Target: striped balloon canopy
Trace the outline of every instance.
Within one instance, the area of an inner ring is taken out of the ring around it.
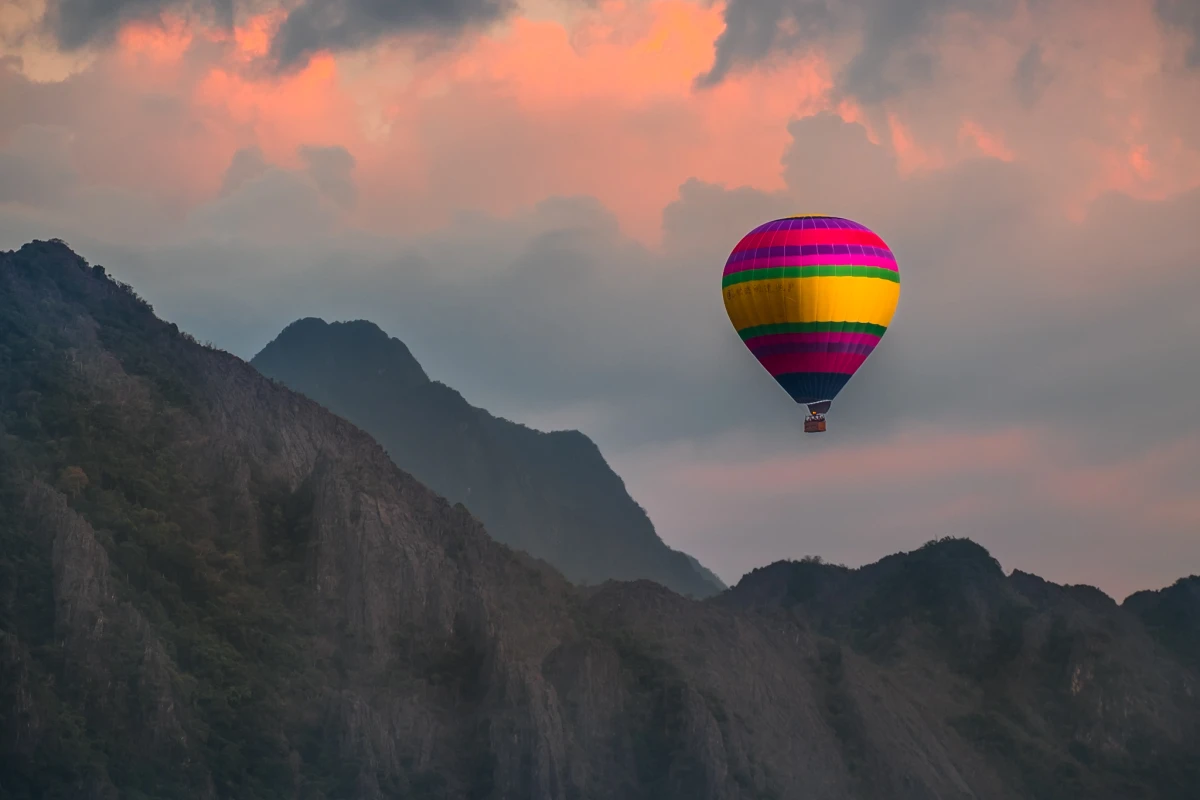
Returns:
[[[757,227],[742,238],[728,258],[722,278],[723,300],[732,324],[750,351],[791,397],[815,414],[822,414],[878,344],[894,316],[900,293],[899,272],[895,257],[884,241],[864,225],[838,216],[805,215],[774,220]]]

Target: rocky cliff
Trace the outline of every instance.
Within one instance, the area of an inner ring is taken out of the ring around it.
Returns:
[[[1023,573],[1006,574],[982,548],[963,540],[940,541],[857,570],[811,562],[771,564],[713,599],[694,601],[647,580],[576,589],[549,566],[493,540],[465,507],[451,504],[399,469],[369,435],[226,353],[202,347],[154,314],[134,293],[56,242],[34,242],[0,260],[0,796],[19,798],[472,798],[718,800],[773,798],[1195,798],[1200,784],[1199,675],[1186,647],[1198,624],[1187,592],[1151,597],[1123,609],[1094,588],[1057,586]]]
[[[726,588],[718,579],[688,556],[668,547],[658,536],[644,510],[632,498],[592,441],[577,431],[542,432],[494,416],[471,405],[455,390],[429,379],[406,346],[367,321],[332,324],[311,317],[291,324],[251,361],[261,372],[304,394],[367,431],[384,446],[396,463],[441,495],[466,506],[496,539],[550,562],[572,581],[595,584],[608,580],[651,579],[687,596],[706,597]]]

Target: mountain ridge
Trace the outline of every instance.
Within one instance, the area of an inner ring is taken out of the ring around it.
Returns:
[[[1200,781],[1200,673],[1175,646],[1196,632],[1191,578],[1125,605],[1017,572],[1007,576],[984,547],[949,537],[853,570],[808,559],[763,566],[713,598],[690,600],[648,579],[576,588],[550,566],[494,540],[464,506],[449,503],[399,467],[366,432],[228,354],[204,347],[162,320],[134,293],[57,242],[36,242],[0,255],[0,696],[0,793],[17,798],[341,798],[758,800],[789,797],[1016,800],[1194,798]]]
[[[457,390],[430,379],[405,344],[366,320],[330,323],[310,317],[291,323],[250,361],[265,375],[307,395],[366,430],[404,467],[440,494],[473,510],[497,539],[550,562],[576,583],[596,583],[608,579],[654,579],[681,593],[702,597],[724,590],[724,583],[692,557],[669,547],[660,539],[644,509],[630,496],[624,482],[608,465],[596,443],[575,429],[545,432],[494,415],[467,402]]]

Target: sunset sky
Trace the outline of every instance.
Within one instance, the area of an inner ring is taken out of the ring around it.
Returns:
[[[294,318],[369,319],[407,343],[429,372],[490,411],[543,429],[577,427],[594,438],[668,543],[691,553],[730,583],[757,565],[811,554],[855,566],[944,535],[970,535],[1004,564],[1060,582],[1094,584],[1118,598],[1200,570],[1200,5],[1194,0],[735,0],[397,0],[302,1],[6,0],[0,4],[0,249],[56,236],[137,289],[165,319],[248,360]],[[881,346],[834,403],[826,435],[803,436],[799,410],[742,346],[721,306],[720,277],[728,253],[747,230],[776,217],[805,213],[847,215],[879,232],[899,258],[903,289],[898,312]]]

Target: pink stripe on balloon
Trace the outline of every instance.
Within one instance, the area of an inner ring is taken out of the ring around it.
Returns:
[[[887,244],[876,234],[870,230],[838,229],[799,229],[793,228],[752,232],[743,237],[735,247],[734,252],[762,247],[786,245],[838,244],[859,244],[887,248]]]

